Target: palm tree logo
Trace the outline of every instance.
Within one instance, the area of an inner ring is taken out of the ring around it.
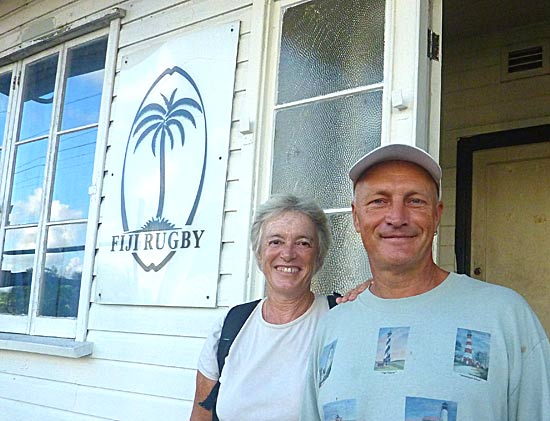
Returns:
[[[133,233],[176,230],[185,225],[191,225],[198,210],[206,175],[208,140],[206,110],[198,85],[189,74],[178,66],[174,66],[163,71],[150,86],[144,96],[133,120],[128,136],[122,169],[120,206],[122,227],[125,233]],[[148,248],[132,251],[135,261],[147,272],[151,270],[158,271],[174,256],[176,250],[167,250],[155,252]],[[188,176],[187,182],[183,186],[181,180]],[[184,195],[178,194],[180,186]]]
[[[175,226],[166,219],[162,217],[165,198],[165,175],[166,145],[168,138],[170,142],[170,150],[173,150],[178,133],[183,148],[185,141],[185,129],[182,121],[188,121],[196,128],[195,118],[189,109],[194,109],[202,114],[203,110],[197,101],[188,97],[176,99],[177,88],[172,91],[169,98],[161,93],[164,104],[154,103],[149,103],[138,112],[135,119],[137,123],[133,131],[132,136],[139,134],[134,147],[134,153],[151,133],[151,149],[153,156],[157,157],[157,144],[158,146],[160,182],[158,204],[156,215],[149,220],[141,229],[150,230],[173,229]]]

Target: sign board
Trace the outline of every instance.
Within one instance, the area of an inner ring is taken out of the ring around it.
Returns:
[[[147,50],[123,57],[113,108],[113,117],[106,168],[97,253],[95,300],[99,303],[215,307],[219,267],[224,200],[239,27],[239,23],[230,23],[183,36]]]

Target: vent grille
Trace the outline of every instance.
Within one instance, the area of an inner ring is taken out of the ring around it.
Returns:
[[[504,82],[524,78],[540,76],[550,73],[550,39],[538,39],[512,45],[505,46],[501,48],[501,81]]]
[[[508,52],[508,73],[515,73],[535,69],[543,68],[543,46],[536,46],[534,47]]]

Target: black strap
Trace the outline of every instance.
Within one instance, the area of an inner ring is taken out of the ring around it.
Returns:
[[[207,410],[212,411],[212,420],[217,421],[218,419],[216,412],[216,407],[217,399],[219,392],[220,385],[219,381],[217,381],[204,401],[199,402],[199,407],[200,406]]]
[[[337,305],[336,298],[341,297],[343,296],[337,292],[333,292],[333,294],[332,295],[328,295],[327,298],[329,306],[329,309],[331,309]]]
[[[220,378],[225,362],[225,360],[235,339],[252,312],[261,300],[256,300],[251,302],[245,303],[231,308],[226,317],[223,324],[217,351],[217,358]],[[216,406],[220,385],[218,380],[205,400],[199,403],[201,407],[212,411],[212,421],[218,421]],[[336,292],[327,296],[328,304],[330,309],[337,305],[336,298],[342,296]]]
[[[224,366],[225,360],[234,341],[246,321],[257,305],[262,300],[256,300],[254,301],[235,306],[228,312],[223,325],[217,352],[218,367],[220,376]]]

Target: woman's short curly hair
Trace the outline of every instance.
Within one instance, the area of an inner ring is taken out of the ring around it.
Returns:
[[[301,213],[310,218],[314,225],[316,230],[319,243],[319,250],[317,259],[316,271],[318,271],[322,266],[331,244],[331,234],[326,215],[320,207],[314,200],[307,198],[302,198],[289,194],[278,194],[273,196],[261,205],[257,210],[250,231],[250,237],[251,247],[255,255],[257,261],[259,264],[261,251],[261,238],[264,226],[269,221],[287,212],[296,212]]]

